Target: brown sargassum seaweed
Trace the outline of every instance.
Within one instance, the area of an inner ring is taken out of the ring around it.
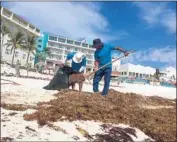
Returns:
[[[108,96],[104,97],[98,94],[83,92],[79,93],[78,91],[68,90],[63,90],[58,93],[54,95],[58,98],[52,100],[48,102],[42,102],[38,103],[36,107],[32,106],[20,106],[13,107],[9,105],[1,104],[1,107],[4,107],[6,109],[11,109],[16,108],[16,110],[20,110],[20,108],[23,110],[30,108],[37,109],[37,111],[31,114],[25,114],[24,119],[28,121],[37,120],[39,125],[45,125],[49,123],[47,122],[52,122],[66,120],[72,121],[77,120],[92,120],[99,121],[107,123],[112,123],[117,124],[122,123],[130,125],[131,127],[135,127],[141,130],[146,134],[156,141],[162,142],[165,141],[176,141],[176,100],[171,100],[162,98],[157,96],[147,97],[139,95],[132,93],[122,93],[110,90]],[[121,130],[118,128],[111,128],[109,135],[97,135],[99,141],[107,140],[116,141],[117,136],[115,133],[117,132],[122,133],[125,131],[131,131],[129,130]],[[149,109],[148,106],[156,106],[154,107],[163,106],[171,106],[168,108],[163,108]],[[128,138],[123,140],[130,140]],[[115,137],[115,139],[112,138]]]

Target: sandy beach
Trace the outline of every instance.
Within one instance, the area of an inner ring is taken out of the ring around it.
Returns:
[[[8,137],[12,138],[17,141],[27,141],[31,140],[42,141],[54,141],[58,140],[63,141],[75,141],[73,140],[86,141],[90,139],[84,137],[82,133],[78,131],[77,127],[80,127],[85,130],[91,135],[102,134],[107,133],[102,130],[100,126],[101,122],[87,121],[82,121],[80,120],[72,122],[64,121],[58,121],[51,124],[60,130],[57,131],[47,126],[40,127],[36,121],[25,121],[22,115],[31,113],[37,111],[35,110],[29,109],[25,111],[21,111],[7,110],[1,107],[1,128],[2,130],[1,137]],[[36,105],[39,102],[48,101],[53,99],[56,97],[52,95],[59,91],[52,91],[44,90],[43,87],[49,83],[49,81],[33,79],[29,79],[13,77],[9,77],[1,76],[1,103],[14,104]],[[134,84],[127,84],[123,83],[118,87],[110,87],[113,89],[123,93],[130,92],[137,93],[146,96],[151,96],[155,95],[166,98],[172,99],[176,99],[176,88],[159,87],[155,86]],[[140,129],[133,128],[136,132],[137,137],[130,135],[131,138],[135,141],[142,141],[149,138],[148,136],[144,134]],[[83,91],[92,92],[92,85],[84,84]],[[125,127],[131,127],[127,125],[121,124],[115,126],[120,128]],[[104,87],[100,85],[100,90]],[[15,81],[18,84],[14,84]],[[156,108],[151,107],[155,110]],[[78,85],[76,88],[78,89]],[[114,126],[114,124],[111,125]]]

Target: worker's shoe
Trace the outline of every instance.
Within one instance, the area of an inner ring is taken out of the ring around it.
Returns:
[[[106,97],[108,95],[106,94],[107,95],[102,94],[103,97]]]
[[[101,95],[101,92],[97,91],[99,92],[94,92],[95,95]]]

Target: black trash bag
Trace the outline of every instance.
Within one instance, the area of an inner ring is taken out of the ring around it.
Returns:
[[[70,85],[69,84],[69,76],[74,73],[74,72],[71,67],[65,66],[61,67],[60,67],[53,78],[48,85],[44,87],[44,89],[49,90],[56,90],[60,91],[62,89],[68,89]]]

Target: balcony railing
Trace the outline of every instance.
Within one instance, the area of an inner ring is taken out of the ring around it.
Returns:
[[[61,39],[59,36],[58,41],[64,43],[66,42],[66,39],[62,38]]]
[[[4,15],[10,18],[10,17],[12,14],[12,12],[8,11],[8,10],[3,8],[3,15]]]
[[[72,40],[65,38],[54,36],[49,36],[49,41],[55,42],[58,43],[58,42],[64,44],[72,45],[76,47],[86,48],[94,50],[96,50],[91,47],[93,46],[87,43],[84,43],[77,41]]]
[[[33,26],[26,21],[21,18],[17,15],[13,13],[7,9],[3,7],[1,7],[2,12],[1,15],[2,17],[7,19],[16,24],[24,28],[25,29],[26,29],[36,35],[40,36],[40,30]]]

